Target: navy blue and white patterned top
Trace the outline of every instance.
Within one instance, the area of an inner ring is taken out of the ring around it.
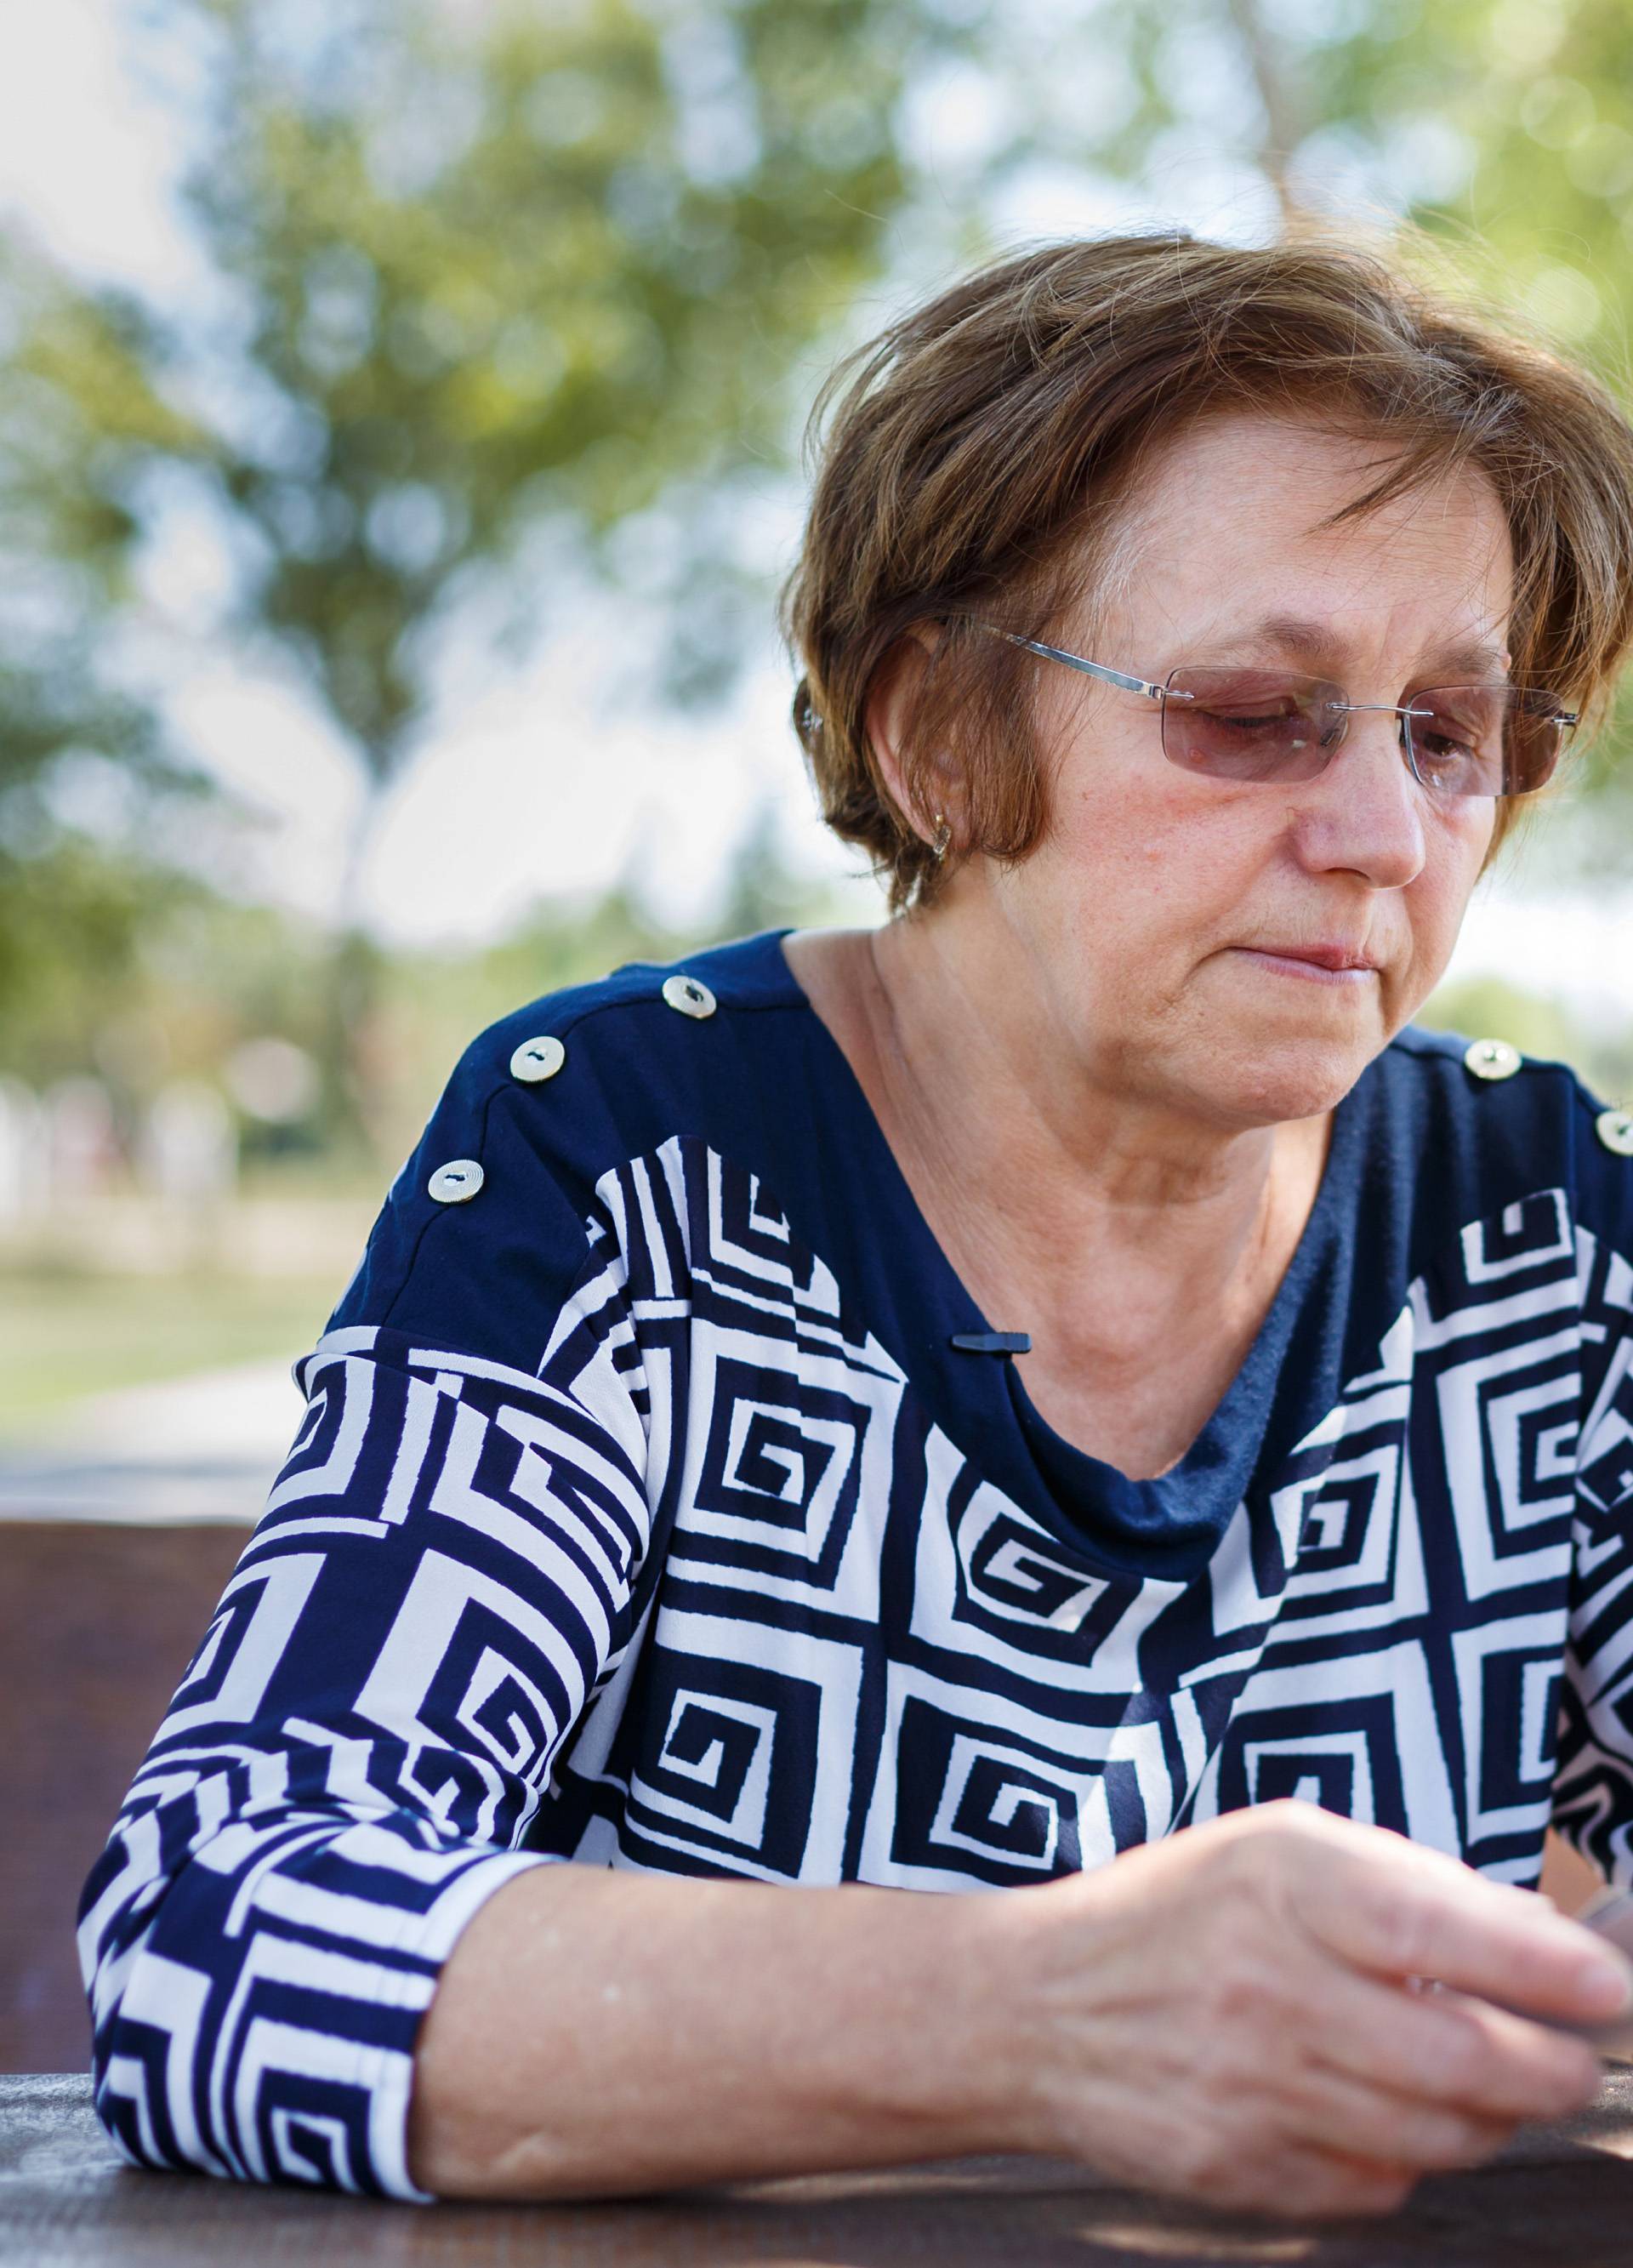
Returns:
[[[1534,1883],[1549,1817],[1614,1881],[1633,1872],[1633,1132],[1561,1065],[1484,1058],[1460,1040],[1407,1028],[1338,1104],[1325,1175],[1294,1259],[1241,1369],[1187,1455],[1161,1478],[1134,1482],[1060,1439],[1033,1410],[1014,1363],[952,1341],[1027,1320],[980,1314],[928,1229],[845,1058],[792,976],[776,932],[552,996],[494,1025],[462,1057],[319,1344],[294,1366],[308,1405],[290,1454],[82,1896],[79,1946],[93,2012],[98,2112],[135,2161],[417,2198],[404,2150],[415,2030],[463,1924],[518,1870],[569,1859],[673,1874],[943,1889],[1037,1882],[1228,1809],[1291,1793],[1457,1855],[1498,1881]]]

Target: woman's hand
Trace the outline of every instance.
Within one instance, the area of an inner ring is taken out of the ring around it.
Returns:
[[[1589,1964],[1633,1981],[1620,1956],[1534,1893],[1493,1883],[1453,1858],[1298,1801],[1280,1801],[1237,1812],[1125,1853],[1110,1867],[1010,1898],[1011,1917],[1035,1933],[1020,1955],[1019,2035],[1038,2050],[1020,2146],[1072,2154],[1131,2183],[1277,2216],[1387,2213],[1400,2207],[1424,2171],[1475,2164],[1498,2151],[1521,2121],[1566,2116],[1593,2099],[1602,2071],[1593,2049],[1545,2021],[1593,2022],[1619,2013],[1615,1994],[1584,1981]]]

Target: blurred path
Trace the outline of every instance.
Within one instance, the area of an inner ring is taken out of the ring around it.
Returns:
[[[286,1360],[277,1358],[197,1372],[178,1378],[85,1397],[26,1440],[0,1443],[0,1519],[84,1519],[155,1521],[247,1521],[258,1519],[273,1479],[294,1439],[305,1408]]]

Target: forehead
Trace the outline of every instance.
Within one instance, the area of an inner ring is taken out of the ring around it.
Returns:
[[[1159,447],[1127,497],[1112,540],[1106,601],[1132,628],[1149,637],[1168,629],[1192,637],[1248,621],[1294,616],[1325,622],[1335,647],[1450,635],[1500,640],[1512,603],[1513,558],[1506,516],[1492,482],[1478,467],[1459,466],[1346,521],[1334,517],[1376,486],[1401,460],[1398,446],[1379,437],[1356,437],[1306,422],[1244,413],[1210,416]]]

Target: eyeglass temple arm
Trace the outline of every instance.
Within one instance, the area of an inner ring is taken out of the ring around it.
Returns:
[[[1123,689],[1135,692],[1159,702],[1170,698],[1190,699],[1190,694],[1170,694],[1165,687],[1016,634],[977,617],[967,616],[964,619],[1011,642]]]
[[[1195,695],[1170,688],[1023,637],[971,615],[963,618],[972,624],[1002,637],[1017,644],[1117,687],[1159,702],[1166,699],[1192,700]],[[1345,711],[1377,708],[1404,715],[1420,713],[1410,709],[1409,705],[1339,703],[1331,706]],[[1564,728],[1574,727],[1579,721],[1579,712],[1560,711],[1547,720]]]

